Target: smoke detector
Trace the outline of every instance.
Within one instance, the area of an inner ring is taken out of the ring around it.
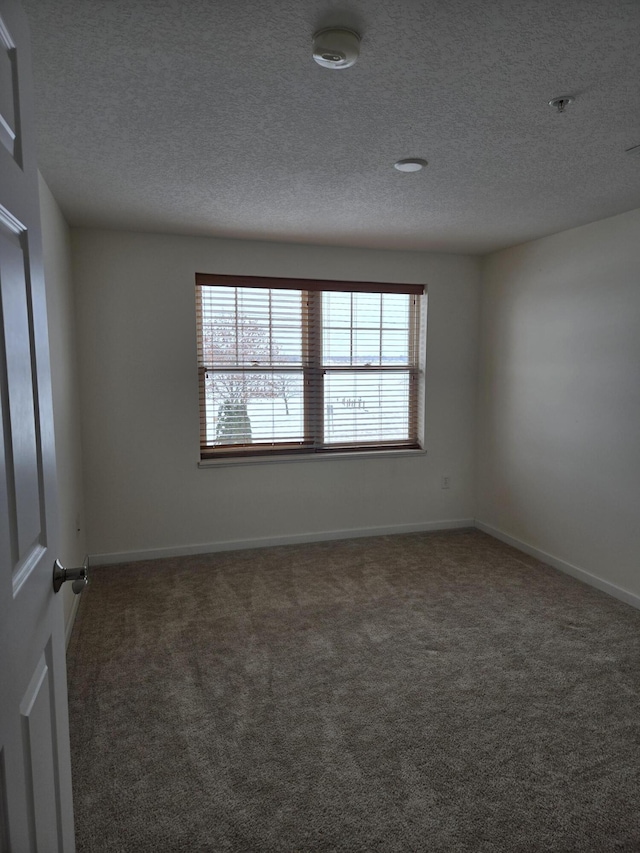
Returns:
[[[355,32],[347,29],[333,28],[327,28],[316,33],[313,38],[313,58],[321,66],[332,69],[339,69],[351,67],[356,61],[359,55],[360,36]]]

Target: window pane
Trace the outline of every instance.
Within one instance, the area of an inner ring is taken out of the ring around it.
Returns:
[[[409,397],[410,377],[406,371],[368,371],[328,372],[325,377],[325,444],[339,443],[389,441],[406,441],[409,437]]]
[[[408,348],[409,344],[408,331],[394,330],[383,329],[382,334],[382,358],[381,363],[388,366],[408,364]]]
[[[340,292],[324,292],[322,295],[322,304],[323,324],[325,327],[340,328],[351,327],[351,294]]]
[[[298,442],[304,439],[303,386],[302,372],[283,372],[270,373],[248,372],[240,374],[228,373],[216,373],[210,371],[205,379],[206,443],[213,445],[268,443],[275,442]]]
[[[325,329],[323,334],[324,356],[323,361],[324,365],[345,366],[351,365],[351,333],[349,329]]]
[[[202,359],[207,366],[231,365],[246,366],[291,364],[300,365],[302,357],[301,315],[302,309],[302,292],[253,288],[207,287],[202,290]]]
[[[364,329],[355,329],[353,332],[353,359],[352,363],[356,365],[380,365],[380,331],[377,329],[372,330]]]
[[[353,293],[353,326],[357,327],[380,328],[380,322],[381,300],[382,295],[373,293]]]
[[[409,313],[413,297],[405,294],[383,294],[382,299],[382,325],[386,328],[409,328]]]
[[[410,310],[413,298],[407,294],[335,293],[324,293],[323,298],[323,365],[355,365],[390,366],[409,363]],[[346,328],[351,318],[354,324]]]

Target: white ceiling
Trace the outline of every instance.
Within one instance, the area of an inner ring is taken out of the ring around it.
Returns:
[[[359,246],[482,253],[640,207],[640,157],[624,153],[640,141],[640,2],[630,0],[344,0],[22,0],[31,23],[37,96],[40,168],[71,225]],[[360,59],[353,68],[337,71],[320,68],[311,58],[311,34],[326,25],[352,26],[362,34]],[[405,175],[391,168],[397,159],[415,156],[429,160],[427,170]],[[547,105],[550,97],[573,94],[576,102],[561,116]]]

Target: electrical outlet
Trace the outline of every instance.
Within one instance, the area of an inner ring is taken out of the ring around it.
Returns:
[[[443,475],[441,479],[441,488],[444,489],[449,489],[450,487],[450,479],[451,481],[450,475]]]

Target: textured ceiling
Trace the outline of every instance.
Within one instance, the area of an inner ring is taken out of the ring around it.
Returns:
[[[41,170],[71,224],[166,232],[390,248],[485,252],[640,207],[640,158],[624,152],[640,141],[640,3],[636,0],[348,0],[344,3],[316,0],[23,0],[32,27]],[[347,25],[362,33],[361,56],[354,68],[336,71],[320,68],[311,58],[311,34],[326,25]],[[391,167],[397,159],[414,156],[429,160],[428,168],[417,174],[401,174]],[[575,103],[561,116],[547,105],[550,97],[575,94]]]

